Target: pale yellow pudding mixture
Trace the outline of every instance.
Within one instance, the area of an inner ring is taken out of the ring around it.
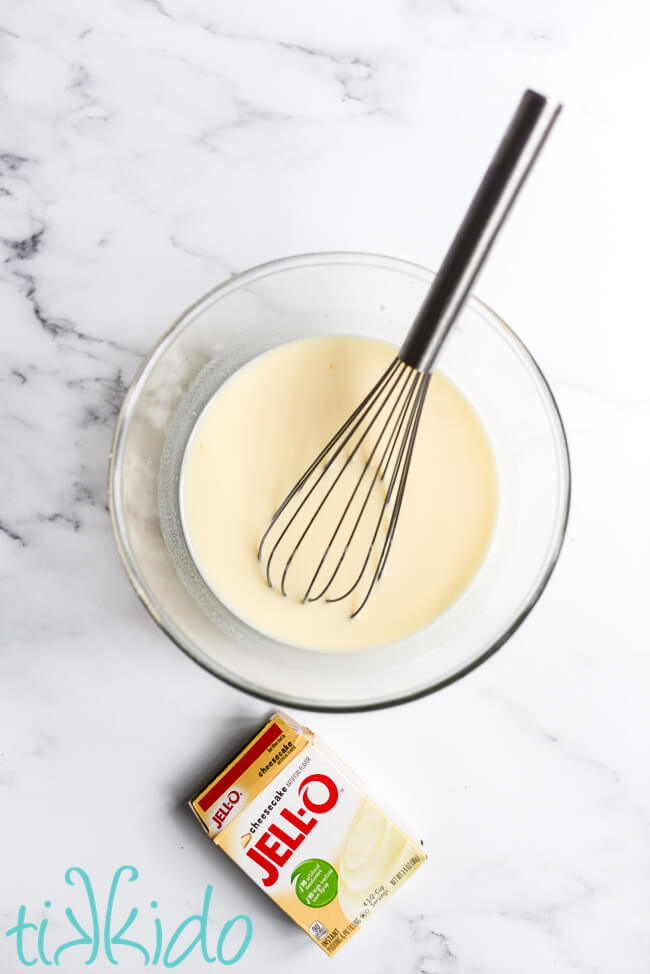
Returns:
[[[288,547],[274,556],[271,589],[266,583],[264,562],[257,559],[259,541],[285,495],[393,360],[397,350],[387,343],[365,338],[336,336],[299,341],[275,348],[247,364],[219,389],[199,417],[187,446],[181,473],[180,497],[183,527],[190,552],[204,579],[223,604],[252,627],[285,643],[318,650],[356,650],[393,642],[430,623],[456,600],[476,573],[488,548],[497,509],[497,480],[491,448],[477,415],[453,382],[435,372],[424,405],[398,526],[384,573],[362,611],[351,619],[366,589],[362,585],[341,602],[301,602],[355,479],[341,478],[339,499],[333,498],[330,514],[325,509],[303,542],[287,576],[287,598],[279,592],[280,575],[297,535],[287,536]],[[369,520],[355,535],[360,551],[350,550],[328,596],[343,595],[360,568],[372,533]],[[367,457],[362,450],[357,463],[349,466],[359,474]],[[386,491],[379,480],[376,491]]]

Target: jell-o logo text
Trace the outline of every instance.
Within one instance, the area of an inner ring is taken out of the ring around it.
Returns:
[[[305,778],[298,788],[303,804],[294,811],[283,809],[277,815],[282,821],[271,825],[254,843],[246,852],[247,856],[264,870],[264,874],[261,880],[264,887],[271,887],[279,878],[279,869],[287,863],[309,833],[316,827],[318,820],[315,816],[321,816],[335,807],[339,796],[338,787],[332,778],[324,774],[312,774]],[[316,784],[324,786],[326,794],[322,800],[318,801],[318,796],[322,794],[322,788],[309,788]]]

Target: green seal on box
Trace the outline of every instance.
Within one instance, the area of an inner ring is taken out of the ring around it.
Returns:
[[[338,886],[338,876],[333,866],[325,860],[315,858],[306,860],[297,867],[292,874],[291,879],[292,884],[296,879],[296,893],[300,901],[307,906],[315,908],[326,906],[334,900],[337,894]]]

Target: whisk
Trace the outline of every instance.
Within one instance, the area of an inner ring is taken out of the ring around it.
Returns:
[[[305,549],[304,542],[311,535],[309,551],[314,551],[314,536],[319,540],[318,555],[300,573],[309,580],[299,597],[303,601],[341,601],[360,588],[352,619],[363,610],[384,572],[398,524],[422,412],[436,359],[457,317],[509,211],[562,107],[529,89],[522,98],[425,299],[395,359],[290,490],[274,514],[260,542],[257,556],[265,565],[266,582],[287,595],[288,574]]]

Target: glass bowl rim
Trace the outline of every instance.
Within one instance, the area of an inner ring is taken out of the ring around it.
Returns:
[[[432,280],[436,272],[421,264],[387,255],[359,251],[324,251],[292,255],[261,263],[231,276],[205,293],[180,313],[149,350],[132,378],[118,413],[109,455],[107,499],[112,531],[120,559],[131,585],[153,620],[172,642],[205,670],[228,685],[264,701],[317,712],[350,713],[378,710],[407,703],[438,691],[467,675],[496,653],[514,634],[538,602],[556,566],[566,535],[572,496],[572,471],[565,426],[554,395],[538,363],[522,340],[496,312],[472,293],[466,301],[502,333],[528,365],[548,399],[557,424],[560,455],[558,466],[565,468],[566,490],[559,512],[559,530],[544,571],[536,587],[508,626],[486,650],[449,676],[394,698],[340,706],[282,697],[251,685],[201,658],[191,640],[182,641],[182,633],[166,615],[142,578],[121,527],[122,516],[116,508],[116,476],[119,470],[125,436],[133,405],[137,401],[141,387],[159,357],[175,337],[188,326],[203,306],[213,303],[217,295],[224,297],[250,280],[258,280],[276,273],[301,267],[341,264],[383,268]]]

